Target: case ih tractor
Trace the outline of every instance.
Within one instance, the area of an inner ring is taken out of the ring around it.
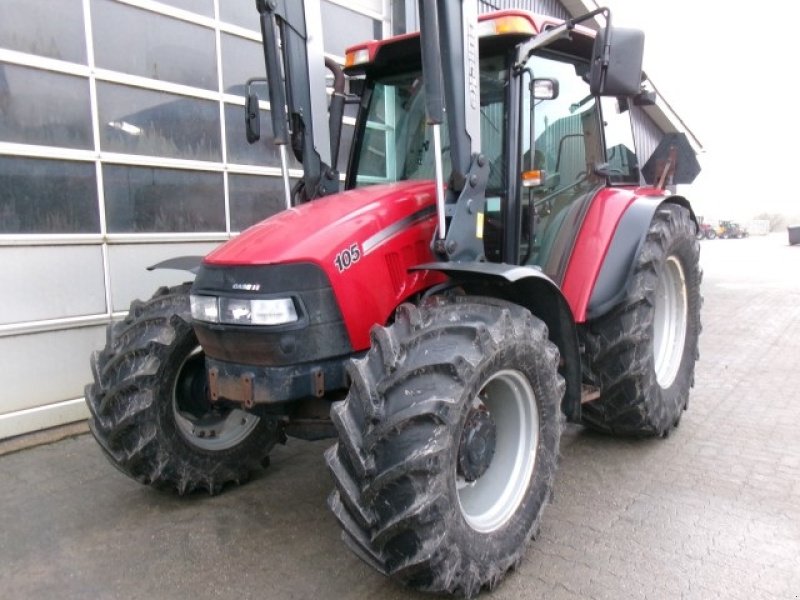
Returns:
[[[290,150],[303,162],[304,178],[287,195],[287,209],[245,231],[204,258],[179,257],[156,266],[186,269],[197,275],[192,283],[158,290],[148,302],[134,301],[126,318],[109,326],[107,346],[92,357],[94,381],[86,390],[92,432],[114,466],[141,483],[185,493],[203,489],[214,495],[227,484],[244,482],[286,436],[337,439],[324,455],[336,485],[328,501],[349,547],[373,568],[417,589],[472,595],[493,584],[519,562],[551,495],[563,423],[568,420],[610,434],[666,437],[685,411],[697,356],[701,297],[695,219],[687,200],[652,184],[643,186],[632,151],[606,141],[609,99],[624,108],[640,101],[642,32],[611,27],[606,8],[566,22],[515,10],[480,16],[472,2],[419,0],[421,32],[349,48],[344,72],[357,96],[359,114],[343,192],[335,170],[345,79],[334,64],[334,97],[327,99],[319,13],[311,1],[259,1],[274,136],[284,155]],[[258,99],[250,92],[247,103],[248,138],[259,138]],[[578,24],[603,15],[607,25],[597,33]]]

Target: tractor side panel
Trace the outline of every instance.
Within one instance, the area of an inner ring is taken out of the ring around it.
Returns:
[[[567,267],[562,286],[562,290],[578,323],[586,322],[589,304],[599,276],[607,258],[620,222],[627,211],[639,199],[646,200],[649,205],[655,197],[663,198],[663,192],[650,188],[605,188],[595,196],[578,233]]]
[[[369,349],[369,331],[373,324],[385,324],[401,301],[445,279],[442,274],[422,271],[409,272],[408,268],[433,260],[430,244],[436,228],[434,183],[426,181],[373,186],[348,191],[311,202],[280,213],[250,228],[206,257],[205,264],[222,266],[314,263],[323,270],[331,283],[354,351]]]
[[[432,203],[431,209],[401,217],[382,229],[366,237],[361,236],[361,241],[345,242],[342,246],[343,251],[355,244],[360,244],[362,258],[349,269],[339,271],[335,254],[332,260],[334,267],[329,273],[355,351],[365,350],[370,347],[369,330],[375,324],[387,324],[397,306],[411,296],[447,279],[444,275],[428,271],[409,271],[413,266],[432,261],[433,255],[430,247],[436,227],[435,207]]]

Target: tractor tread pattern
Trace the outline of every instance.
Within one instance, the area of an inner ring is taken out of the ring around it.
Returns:
[[[89,424],[91,432],[112,464],[121,471],[141,483],[162,489],[171,489],[181,494],[204,490],[213,495],[220,492],[227,483],[244,483],[265,458],[275,441],[273,432],[259,424],[246,440],[236,447],[226,451],[204,453],[184,442],[173,426],[169,432],[164,426],[164,410],[156,400],[160,391],[167,383],[161,380],[163,367],[170,359],[177,341],[194,335],[188,320],[189,307],[188,294],[191,283],[173,287],[162,287],[147,301],[134,300],[125,319],[108,324],[105,349],[93,354],[91,360],[93,382],[85,387],[85,397],[90,413]]]
[[[407,585],[425,591],[456,593],[470,598],[484,586],[492,586],[520,560],[526,544],[522,544],[501,563],[483,563],[454,542],[448,523],[461,516],[458,507],[448,503],[447,477],[452,451],[449,440],[460,406],[452,399],[462,397],[467,382],[489,348],[497,350],[508,332],[533,339],[543,350],[550,381],[539,382],[560,402],[565,383],[557,373],[558,349],[548,341],[546,326],[521,307],[498,300],[457,297],[447,300],[435,296],[418,307],[406,304],[399,307],[392,327],[374,327],[371,335],[373,345],[366,358],[356,359],[349,372],[353,381],[348,398],[333,405],[332,415],[339,434],[339,442],[327,450],[326,461],[336,485],[327,502],[343,530],[342,539],[365,563]],[[548,485],[552,485],[557,451],[542,459]],[[555,439],[556,449],[562,421],[557,406]],[[536,531],[541,514],[540,510],[530,531]]]
[[[584,379],[602,389],[600,398],[583,406],[582,415],[584,425],[604,433],[642,437],[665,436],[679,423],[682,412],[687,408],[689,389],[694,383],[694,364],[699,355],[697,342],[701,330],[700,317],[702,272],[699,265],[699,243],[695,236],[695,226],[686,207],[668,203],[656,211],[639,254],[635,259],[633,276],[626,299],[609,313],[592,321],[580,331],[588,359],[584,367]],[[666,391],[661,388],[655,377],[653,345],[654,298],[660,269],[670,255],[678,256],[683,267],[686,283],[688,311],[684,355],[675,383]]]

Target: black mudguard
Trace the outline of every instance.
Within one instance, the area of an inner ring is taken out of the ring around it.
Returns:
[[[607,313],[625,298],[633,270],[635,258],[643,245],[654,214],[664,203],[673,203],[683,206],[689,210],[693,221],[697,224],[697,219],[687,199],[679,196],[667,197],[641,197],[630,206],[620,220],[605,258],[590,298],[587,309],[587,321]]]
[[[580,422],[581,410],[581,362],[577,334],[573,314],[559,287],[546,275],[536,267],[483,262],[458,263],[454,262],[437,262],[417,266],[414,270],[433,270],[441,272],[455,280],[470,293],[506,299],[523,306],[548,326],[550,340],[559,348],[562,360],[559,370],[566,382],[566,389],[562,404],[562,410],[570,422]]]
[[[151,271],[159,269],[170,269],[188,271],[196,276],[202,264],[203,256],[181,256],[168,259],[147,267],[147,271]]]

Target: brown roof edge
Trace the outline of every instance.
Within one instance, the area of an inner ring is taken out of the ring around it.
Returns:
[[[656,94],[659,101],[663,103],[670,113],[668,116],[665,112],[665,117],[670,121],[676,120],[680,125],[679,130],[685,133],[690,137],[698,152],[704,152],[705,149],[702,143],[692,130],[688,126],[684,120],[680,117],[664,96],[658,89],[652,79],[648,76],[646,72],[643,72],[643,80],[646,81]]]

